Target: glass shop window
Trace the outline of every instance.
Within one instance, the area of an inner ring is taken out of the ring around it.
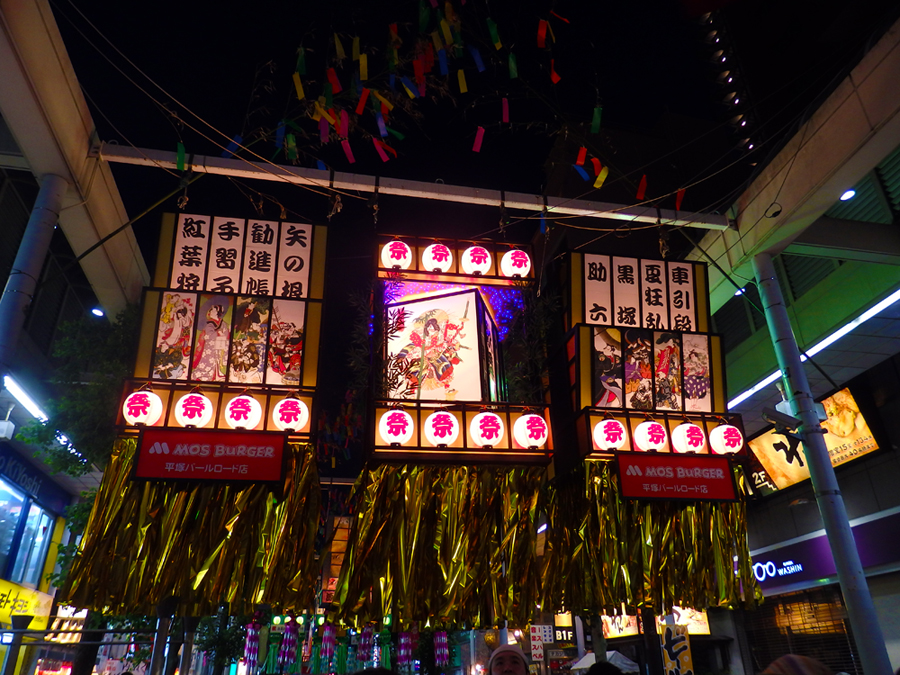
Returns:
[[[3,575],[8,566],[9,558],[15,542],[18,527],[25,503],[25,494],[14,488],[4,481],[0,479],[0,575]]]
[[[50,514],[35,504],[31,504],[29,510],[24,530],[10,580],[17,583],[38,586],[51,539],[54,520]]]

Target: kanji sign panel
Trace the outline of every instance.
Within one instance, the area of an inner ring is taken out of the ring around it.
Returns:
[[[675,330],[682,331],[695,331],[697,327],[696,315],[697,311],[694,282],[694,270],[692,265],[688,263],[682,263],[668,262],[667,266],[668,270],[670,327]]]
[[[273,295],[278,247],[276,235],[279,226],[278,222],[249,220],[248,225],[247,240],[243,265],[240,292],[250,295]]]
[[[611,305],[612,301],[610,279],[610,256],[585,254],[584,259],[585,321],[590,324],[612,325]]]
[[[213,219],[211,241],[211,255],[205,290],[223,293],[234,293],[238,289],[240,272],[242,268],[245,236],[245,221],[241,219],[236,219],[217,217]]]
[[[637,499],[656,499],[698,501],[736,501],[737,497],[730,464],[726,457],[695,455],[627,453],[616,454],[622,497]]]
[[[211,230],[211,219],[205,216],[180,214],[176,225],[175,240],[172,271],[169,286],[173,289],[189,291],[196,291],[201,290],[205,275]]]
[[[685,625],[667,625],[661,629],[660,639],[665,675],[680,675],[694,672],[688,631]]]
[[[237,482],[256,481],[280,481],[282,477],[282,461],[286,436],[280,434],[232,431],[145,429],[139,439],[134,478],[160,480],[203,480]]]
[[[640,264],[641,276],[641,326],[652,329],[661,329],[669,327],[666,291],[666,282],[665,263],[661,261],[641,260]]]
[[[641,323],[640,310],[640,297],[638,259],[634,258],[612,257],[613,312],[613,325],[628,327],[639,327]]]
[[[300,224],[283,222],[280,226],[277,269],[274,292],[275,297],[298,299],[307,297],[308,292],[312,231],[312,226],[307,224]]]

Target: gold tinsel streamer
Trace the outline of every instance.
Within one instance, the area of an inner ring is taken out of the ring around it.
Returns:
[[[180,596],[184,614],[198,616],[213,613],[220,603],[229,602],[233,612],[250,612],[256,603],[270,603],[277,608],[302,610],[313,605],[317,575],[314,546],[319,519],[321,495],[314,455],[308,445],[289,445],[286,477],[276,494],[268,484],[238,485],[131,481],[136,438],[119,438],[105,472],[75,561],[60,599],[72,605],[111,612],[152,614],[157,603],[171,595]]]
[[[715,606],[752,608],[763,597],[751,569],[746,533],[746,505],[742,500],[734,503],[693,502],[643,502],[620,499],[618,479],[609,462],[587,462],[573,475],[548,488],[547,505],[549,524],[542,569],[542,607],[585,613],[615,613],[623,604],[633,607],[646,605],[659,612],[668,612],[673,605],[700,608]],[[744,494],[742,473],[735,472],[740,494]],[[735,556],[739,567],[733,569]]]
[[[347,550],[339,578],[331,617],[357,626],[390,614],[399,630],[416,621],[447,626],[490,626],[506,620],[513,626],[524,626],[531,620],[539,590],[539,568],[535,550],[538,501],[541,493],[543,468],[525,468],[417,466],[382,466],[362,473],[353,491],[354,516]]]

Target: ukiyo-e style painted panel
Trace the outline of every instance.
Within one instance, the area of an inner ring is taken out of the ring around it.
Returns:
[[[230,358],[229,381],[243,383],[262,383],[265,366],[265,358],[271,308],[271,299],[251,296],[238,296],[237,300],[233,330],[233,347]]]
[[[187,380],[189,372],[192,332],[194,321],[197,298],[196,294],[167,292],[163,294],[152,365],[152,378],[168,380]]]
[[[275,299],[273,305],[267,362],[266,384],[298,386],[300,381],[304,341],[304,330],[306,302]]]
[[[710,353],[708,336],[700,334],[682,334],[684,366],[683,374],[684,378],[684,393],[685,409],[690,412],[712,412],[712,403],[710,373]]]
[[[681,357],[681,336],[677,334],[668,332],[657,332],[653,333],[654,341],[654,355],[655,365],[654,374],[655,380],[656,410],[682,410],[682,393],[681,374],[682,370]]]
[[[615,328],[593,327],[592,331],[593,341],[593,359],[592,364],[593,386],[592,402],[595,407],[603,407],[620,408],[624,407],[623,370],[623,362],[621,338],[622,334],[620,330]]]
[[[233,312],[232,307],[234,297],[222,295],[204,294],[200,296],[199,318],[195,334],[195,344],[192,359],[191,379],[206,382],[224,382],[226,378]]]

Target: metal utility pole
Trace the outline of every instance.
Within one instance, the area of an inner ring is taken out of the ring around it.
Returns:
[[[834,560],[839,582],[864,671],[868,675],[891,675],[892,671],[883,637],[848,519],[844,503],[827,450],[801,357],[791,326],[771,255],[762,252],[753,258],[753,266],[775,352],[792,408],[801,421],[799,429],[816,499]]]
[[[46,174],[41,180],[40,189],[28,222],[0,303],[0,375],[6,374],[15,359],[16,346],[24,323],[26,310],[32,300],[56,224],[57,224],[62,201],[68,187],[67,180],[52,174]]]

